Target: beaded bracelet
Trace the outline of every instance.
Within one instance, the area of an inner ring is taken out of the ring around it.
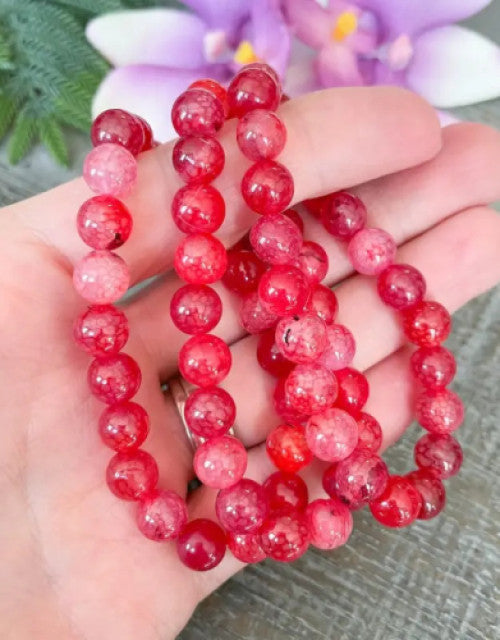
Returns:
[[[182,402],[182,418],[196,441],[193,465],[198,480],[218,491],[215,508],[218,522],[206,518],[188,521],[187,502],[175,492],[157,487],[159,472],[154,458],[141,448],[150,429],[147,410],[131,400],[141,385],[140,366],[122,350],[130,335],[125,313],[113,305],[129,288],[127,264],[113,251],[127,241],[132,229],[132,217],[120,199],[131,192],[137,179],[136,155],[155,146],[150,128],[143,119],[119,109],[107,110],[95,120],[91,133],[94,148],[84,161],[84,180],[97,195],[83,203],[77,215],[77,231],[92,251],[74,267],[75,290],[90,304],[74,324],[75,342],[94,357],[88,369],[88,384],[95,397],[108,405],[99,419],[98,430],[103,443],[115,452],[106,469],[107,484],[116,497],[137,502],[136,520],[140,531],[153,541],[176,540],[179,559],[193,570],[208,570],[221,563],[227,547],[237,559],[247,563],[269,558],[289,562],[301,556],[310,545],[331,550],[345,543],[352,530],[352,511],[368,504],[374,517],[386,526],[399,527],[438,515],[446,502],[442,480],[458,472],[462,461],[461,445],[450,435],[463,421],[463,407],[458,396],[447,388],[457,371],[453,355],[441,345],[451,330],[450,314],[437,302],[424,300],[426,285],[421,273],[409,265],[395,263],[396,243],[384,230],[366,227],[367,213],[362,201],[343,191],[305,203],[308,210],[321,220],[327,233],[348,243],[347,252],[356,272],[377,278],[378,296],[400,316],[405,337],[417,347],[409,364],[417,386],[415,417],[428,432],[415,445],[416,470],[406,476],[393,476],[377,453],[382,443],[382,429],[374,417],[362,411],[370,392],[365,375],[349,366],[355,353],[355,339],[347,327],[334,322],[338,308],[335,293],[321,283],[328,271],[328,255],[318,243],[304,240],[301,214],[289,208],[294,190],[292,175],[277,159],[286,144],[286,128],[275,112],[283,99],[277,74],[267,64],[255,63],[242,68],[226,89],[211,79],[196,81],[175,101],[171,119],[179,136],[172,153],[173,167],[186,184],[175,193],[170,210],[175,223],[185,236],[175,251],[174,268],[185,284],[173,294],[170,310],[175,327],[190,337],[179,351],[179,372],[194,389]],[[210,285],[219,280],[241,300],[239,319],[245,332],[259,335],[256,357],[265,373],[277,378],[272,402],[282,422],[267,435],[266,450],[277,470],[261,484],[245,477],[248,453],[231,431],[236,419],[236,406],[230,394],[219,386],[232,367],[231,353],[224,341],[211,333],[223,314],[221,298]],[[241,191],[247,206],[259,216],[248,235],[228,251],[214,235],[226,217],[222,194],[210,183],[224,171],[224,151],[216,137],[227,118],[238,118],[236,137],[241,152],[253,162],[242,178]],[[323,486],[328,497],[309,502],[307,486],[298,473],[315,458],[330,464],[323,475]]]

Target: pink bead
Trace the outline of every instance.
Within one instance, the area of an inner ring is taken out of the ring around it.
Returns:
[[[232,486],[218,492],[215,505],[216,513],[220,523],[226,531],[237,534],[252,533],[259,531],[268,513],[268,507],[267,498],[264,489],[255,481],[244,478]]]
[[[209,334],[194,335],[182,346],[178,357],[179,369],[184,378],[190,383],[200,387],[210,387],[216,385],[226,377],[231,367],[231,352],[225,342],[216,336]]]
[[[307,486],[302,478],[296,474],[286,473],[281,471],[277,471],[269,476],[264,483],[263,486],[266,493],[271,514],[280,514],[294,512],[301,512],[306,509],[308,502],[308,491]]]
[[[112,355],[108,355],[96,358],[92,361],[89,367],[87,377],[89,387],[91,391],[99,400],[108,404],[112,404],[128,400],[135,395],[140,386],[142,378],[140,369],[136,361],[128,355],[123,353]]]
[[[314,313],[324,321],[328,326],[334,322],[338,309],[338,303],[337,298],[334,292],[326,286],[319,284],[317,284],[312,290],[306,305],[306,310]]]
[[[256,334],[262,332],[276,324],[278,320],[278,316],[267,309],[262,303],[257,292],[254,292],[247,295],[242,301],[239,312],[239,317],[240,323],[244,330],[251,334]]]
[[[377,275],[392,263],[395,257],[397,248],[395,241],[387,232],[381,229],[373,228],[366,228],[358,232],[350,241],[348,247],[348,251],[349,257],[354,268],[360,273],[366,275]]]
[[[324,249],[317,243],[310,241],[304,241],[298,257],[294,264],[298,268],[299,268],[306,277],[308,282],[312,285],[317,285],[324,279],[328,271],[329,265],[328,257]]]
[[[219,191],[210,185],[187,185],[178,190],[174,196],[171,207],[172,218],[179,229],[185,233],[212,233],[219,229],[225,219],[225,202]]]
[[[251,160],[256,161],[264,159],[273,159],[280,154],[285,145],[287,136],[285,127],[282,121],[273,112],[262,109],[256,109],[247,113],[239,119],[237,126],[237,142],[240,149],[245,156]]]
[[[309,286],[305,277],[297,268],[289,265],[275,265],[263,274],[259,283],[258,292],[259,298],[261,302],[270,312],[279,316],[296,313],[302,311],[308,296]]]
[[[109,195],[99,195],[86,200],[81,206],[77,215],[77,230],[83,241],[92,248],[100,250],[105,249],[111,250],[120,247],[129,237],[133,226],[132,218],[128,210],[121,201]]]
[[[402,264],[392,264],[379,274],[377,282],[378,293],[383,302],[388,305],[397,310],[402,310],[410,307],[422,300],[426,291],[426,283],[422,273],[410,265]]]
[[[346,192],[337,192],[328,197],[321,210],[321,219],[327,231],[335,237],[341,240],[348,241],[359,231],[365,226],[367,215],[365,206],[360,199]]]
[[[296,424],[300,424],[305,421],[306,416],[295,409],[292,405],[290,396],[286,390],[286,378],[281,378],[276,385],[273,394],[273,405],[276,412],[285,422]]]
[[[427,391],[420,393],[417,397],[415,409],[415,417],[422,427],[432,433],[443,435],[449,434],[457,429],[463,421],[464,417],[464,409],[462,401],[456,393],[447,389],[441,389],[434,391]]]
[[[245,563],[255,563],[260,562],[266,558],[266,555],[262,548],[260,541],[260,536],[258,533],[246,534],[237,534],[227,533],[227,546],[235,558]]]
[[[130,276],[127,265],[121,257],[109,251],[92,251],[81,259],[75,266],[73,274],[73,284],[78,294],[91,303],[100,305],[113,303],[123,296],[129,288]]]
[[[266,450],[270,459],[276,467],[282,471],[289,473],[295,473],[306,466],[312,461],[313,456],[307,444],[303,426],[290,425],[286,425],[280,425],[271,431],[268,436],[266,442]]]
[[[434,518],[441,512],[445,505],[446,499],[446,493],[444,485],[441,481],[432,471],[422,469],[409,474],[405,477],[417,491],[421,498],[421,505],[420,510],[417,516],[418,519],[427,520]]]
[[[323,352],[319,358],[319,362],[324,366],[331,371],[335,371],[345,368],[352,362],[356,348],[355,340],[352,334],[344,325],[338,324],[332,324],[326,328],[326,337],[327,343]]]
[[[300,557],[306,552],[309,545],[309,532],[306,519],[303,514],[295,513],[287,513],[289,514],[275,515],[271,516],[265,523],[260,531],[262,548],[268,557],[280,562],[292,562]]]
[[[257,213],[265,215],[269,215],[283,212],[291,202],[294,192],[294,185],[292,176],[286,167],[279,163],[271,160],[262,160],[252,165],[244,174],[241,185],[241,193],[248,207]]]
[[[95,305],[90,307],[78,317],[75,323],[73,333],[76,344],[94,356],[118,353],[127,342],[129,335],[129,328],[127,318],[121,310],[111,305]]]
[[[222,303],[218,294],[210,287],[206,285],[200,285],[188,284],[178,289],[172,297],[170,305],[170,314],[173,322],[178,329],[183,332],[191,335],[209,332],[218,324],[222,314]]]
[[[438,435],[433,433],[429,433],[420,438],[415,445],[415,461],[418,467],[425,469],[430,469],[440,477],[444,479],[448,478],[458,473],[463,461],[463,453],[460,445],[454,437],[450,435]]]
[[[441,346],[433,347],[422,347],[416,350],[412,355],[410,362],[410,368],[415,378],[424,386],[430,389],[437,389],[447,386],[454,378],[456,371],[456,362],[452,352]]]
[[[306,515],[310,536],[310,541],[312,545],[320,549],[331,550],[337,548],[346,543],[352,532],[353,526],[353,522],[352,515],[348,507],[336,499],[318,499],[310,503],[306,510]]]
[[[389,476],[386,464],[380,457],[366,450],[356,448],[349,457],[339,462],[335,468],[335,495],[351,509],[358,509],[381,495],[385,488]]]
[[[436,346],[445,341],[451,330],[451,320],[450,315],[446,309],[439,303],[432,301],[422,301],[403,312],[402,316],[403,322],[403,328],[405,335],[410,342],[422,347],[427,347]]]
[[[206,233],[195,233],[186,237],[179,243],[174,256],[174,267],[180,278],[192,284],[210,284],[220,279],[226,270],[227,262],[227,256],[226,251],[223,245],[218,239],[211,235]]]
[[[168,490],[163,490],[159,491],[155,491],[141,499],[138,505],[136,515],[136,519],[139,530],[149,539],[160,542],[177,537],[186,524],[188,516],[186,503],[179,495],[172,491]]]
[[[306,438],[309,448],[318,459],[331,462],[337,462],[346,458],[352,453],[358,443],[358,431],[356,421],[347,413],[340,409],[330,407],[320,413],[312,415],[309,419],[306,426]]]
[[[253,252],[246,250],[237,250],[233,249],[227,252],[227,268],[222,278],[223,284],[230,290],[240,295],[244,295],[257,290],[259,281],[266,268],[264,264]]]
[[[311,362],[317,359],[323,352],[327,344],[327,328],[325,324],[317,315],[311,314],[305,314],[300,316],[288,316],[280,320],[276,326],[275,335],[275,341],[278,348],[285,357],[289,360],[296,363],[302,363]]]
[[[263,261],[270,264],[279,265],[289,264],[298,257],[302,246],[302,235],[297,225],[284,215],[279,213],[275,214],[263,216],[257,220],[252,227],[250,233],[250,241],[255,252]]]
[[[366,377],[360,372],[351,368],[347,368],[336,371],[335,373],[338,384],[338,394],[335,404],[352,415],[357,417],[362,408],[365,404],[369,395],[369,386]]]
[[[108,194],[118,197],[126,196],[131,192],[137,180],[137,163],[133,155],[125,148],[116,144],[104,143],[91,150],[85,158],[83,169],[83,178],[92,191],[102,194]]]
[[[184,417],[188,426],[192,432],[201,437],[206,438],[210,438],[214,436],[224,435],[234,423],[236,413],[236,409],[234,401],[230,395],[224,390],[218,387],[211,387],[203,389],[198,389],[190,393],[186,401],[184,409]]]
[[[279,85],[275,77],[266,70],[257,68],[244,68],[233,78],[229,85],[227,92],[227,97],[230,116],[240,118],[250,111],[257,109],[276,110],[280,102],[281,93]]]
[[[222,102],[212,93],[203,89],[194,88],[186,91],[179,96],[174,103],[172,109],[172,123],[178,135],[183,137],[190,136],[206,136],[213,137],[222,126],[225,118],[224,110]]]
[[[295,410],[301,413],[309,416],[320,412],[333,404],[336,398],[338,390],[337,382],[334,375],[322,366],[316,363],[310,363],[306,364],[300,364],[295,367],[286,379],[285,389],[289,396],[290,403]]]
[[[210,439],[199,446],[194,455],[193,468],[199,480],[205,485],[212,488],[223,489],[230,487],[240,481],[244,474],[247,466],[247,452],[239,440],[230,436],[218,436]]]
[[[370,509],[376,520],[386,526],[394,528],[398,528],[407,526],[413,522],[419,514],[422,504],[422,499],[420,495],[413,485],[407,478],[396,476],[390,476],[385,489],[382,494],[370,502]]]
[[[177,551],[180,561],[189,568],[196,571],[206,571],[211,569],[218,565],[222,560],[225,554],[226,546],[226,537],[224,532],[219,525],[212,521],[207,519],[197,519],[188,523],[180,533],[177,539]]]
[[[99,418],[98,428],[100,437],[105,445],[118,452],[123,452],[135,450],[145,441],[149,431],[149,416],[143,407],[133,402],[122,402],[106,408]]]
[[[174,168],[184,182],[192,185],[212,182],[223,170],[225,162],[225,156],[224,151],[218,140],[212,137],[188,137],[179,139],[174,146],[172,154],[172,161]]]
[[[375,453],[379,451],[382,443],[382,430],[380,425],[374,417],[362,411],[357,418],[358,436],[358,443],[357,447],[365,449]]]
[[[273,376],[278,378],[285,377],[290,373],[294,365],[286,358],[278,348],[275,341],[275,331],[272,329],[261,334],[259,337],[256,354],[258,362],[263,369]]]
[[[95,146],[105,143],[111,143],[118,144],[124,147],[134,156],[140,152],[145,142],[145,135],[141,122],[137,117],[130,113],[121,109],[108,109],[97,116],[92,125],[90,134],[92,143]]]
[[[122,499],[127,500],[138,500],[153,491],[157,484],[159,476],[158,468],[155,460],[150,454],[145,451],[140,449],[133,451],[116,453],[110,460],[106,470],[106,481],[113,494]]]

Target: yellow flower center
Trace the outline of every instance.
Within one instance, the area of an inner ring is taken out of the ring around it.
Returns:
[[[240,43],[234,55],[234,61],[238,63],[243,65],[252,63],[260,61],[254,50],[251,43],[245,40]]]
[[[357,17],[354,12],[350,11],[346,11],[339,15],[335,26],[332,32],[331,36],[333,40],[339,42],[343,41],[346,37],[350,35],[357,30],[358,22]]]

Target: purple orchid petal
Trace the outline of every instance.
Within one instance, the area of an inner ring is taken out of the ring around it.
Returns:
[[[91,20],[87,25],[86,34],[91,44],[114,66],[123,66],[133,64],[155,64],[183,68],[197,68],[206,64],[203,47],[203,39],[208,28],[199,17],[187,12],[170,9],[147,9],[108,13]]]
[[[406,74],[407,83],[410,88],[419,93],[437,107],[447,108],[479,102],[500,96],[500,47],[479,34],[459,26],[447,26],[424,33],[415,42],[414,56]]]
[[[250,13],[250,3],[246,0],[182,0],[183,3],[202,18],[206,22],[210,29],[222,29],[227,32],[230,38],[235,37],[245,18]]]
[[[358,66],[356,54],[349,48],[341,44],[330,44],[328,47],[324,47],[319,53],[316,62],[316,66],[319,79],[321,83],[324,87],[340,86],[360,86],[365,84],[364,79]]]
[[[283,7],[285,16],[291,28],[294,35],[307,45],[315,49],[320,49],[330,41],[332,28],[332,20],[328,11],[320,6],[315,0],[287,0]]]
[[[111,108],[121,108],[137,114],[144,118],[151,124],[155,139],[162,142],[177,137],[170,120],[170,110],[177,96],[186,89],[189,84],[199,78],[207,75],[206,69],[191,70],[183,70],[151,65],[131,65],[114,69],[106,76],[94,96],[92,109],[93,118],[102,111]]]
[[[285,75],[290,55],[291,37],[278,4],[273,0],[253,0],[250,19],[251,32],[248,36],[257,56],[272,66],[282,78]]]

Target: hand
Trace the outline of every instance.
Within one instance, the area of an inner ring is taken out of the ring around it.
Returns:
[[[77,180],[0,211],[1,270],[0,274],[1,406],[0,492],[3,502],[1,532],[0,636],[6,640],[38,637],[74,640],[175,638],[198,602],[243,566],[229,555],[210,573],[193,573],[178,562],[174,543],[151,543],[138,532],[134,520],[134,504],[118,501],[105,486],[104,471],[111,454],[99,441],[96,426],[102,407],[85,386],[89,357],[77,349],[71,338],[72,321],[85,306],[72,289],[72,266],[86,251],[75,230],[75,211],[90,194],[82,180]],[[441,131],[432,109],[415,96],[397,88],[329,90],[291,101],[280,108],[290,136],[281,160],[295,176],[296,202],[350,186],[368,206],[370,224],[390,231],[401,247],[398,259],[423,270],[431,295],[452,311],[495,284],[500,277],[500,218],[484,205],[500,197],[500,135],[474,123],[454,125]],[[192,473],[190,448],[170,398],[164,398],[159,385],[175,373],[177,352],[185,338],[172,326],[168,301],[179,283],[171,268],[174,249],[181,236],[169,217],[169,200],[180,183],[170,165],[170,143],[141,156],[138,187],[127,201],[136,223],[132,238],[119,252],[130,266],[134,284],[161,272],[162,279],[125,304],[131,325],[131,338],[125,349],[142,365],[143,384],[136,398],[151,415],[152,429],[145,446],[158,460],[162,485],[184,495]],[[312,217],[305,217],[307,238],[320,238],[332,259],[327,284],[338,283],[339,320],[353,330],[358,347],[354,366],[367,371],[372,393],[367,408],[383,425],[385,447],[397,439],[411,420],[408,356],[394,314],[378,300],[371,280],[351,274],[345,253]],[[250,450],[248,476],[261,480],[272,471],[262,444],[269,430],[278,423],[270,404],[272,382],[255,361],[255,338],[243,336],[236,319],[237,300],[219,286],[225,313],[216,333],[232,343],[234,366],[224,386],[233,394],[238,407],[237,434]],[[256,217],[243,206],[238,187],[246,162],[235,146],[234,123],[229,123],[221,137],[227,153],[226,169],[216,183],[227,201],[227,219],[219,235],[229,246],[245,232]],[[191,517],[212,515],[215,492],[202,487],[190,499]],[[319,473],[313,469],[307,476],[312,497],[320,492]]]

